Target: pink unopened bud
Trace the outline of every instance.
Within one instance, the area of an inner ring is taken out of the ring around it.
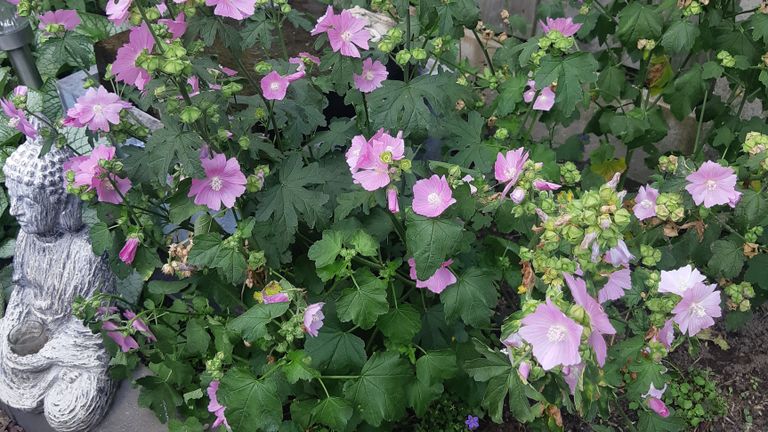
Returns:
[[[388,208],[394,215],[400,212],[398,200],[398,191],[395,187],[391,187],[387,189]]]
[[[527,383],[527,381],[531,368],[531,364],[526,361],[522,361],[518,368],[518,372],[520,375],[523,381]]]
[[[654,397],[650,397],[647,401],[649,407],[660,416],[665,418],[669,416],[669,410],[664,402]]]
[[[524,199],[526,195],[526,193],[525,189],[518,187],[514,189],[510,195],[511,200],[516,204],[520,204]]]

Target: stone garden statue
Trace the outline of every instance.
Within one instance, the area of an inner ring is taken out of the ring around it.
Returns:
[[[3,169],[10,198],[10,213],[17,219],[21,229],[17,239],[13,268],[13,290],[4,316],[0,321],[0,399],[9,406],[25,411],[42,412],[51,427],[60,432],[83,432],[92,429],[102,418],[111,400],[114,384],[107,374],[110,357],[103,347],[101,335],[93,333],[72,315],[72,303],[79,296],[87,298],[97,292],[114,292],[115,280],[105,260],[93,254],[87,229],[82,222],[80,199],[66,192],[63,179],[63,163],[74,154],[68,149],[54,149],[39,159],[42,137],[22,144],[7,160]]]

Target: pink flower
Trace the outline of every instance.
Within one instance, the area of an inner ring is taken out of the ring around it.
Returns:
[[[416,264],[414,258],[410,258],[408,261],[410,268],[410,274],[411,279],[416,280],[416,288],[426,288],[433,293],[440,294],[443,290],[457,281],[455,276],[448,267],[454,262],[450,259],[442,263],[441,267],[435,271],[435,272],[430,278],[425,281],[418,280],[416,270]]]
[[[635,199],[636,203],[633,208],[634,215],[641,221],[656,216],[656,201],[659,195],[658,190],[650,186],[641,186]]]
[[[672,320],[668,319],[665,323],[661,330],[659,330],[658,337],[659,342],[667,348],[670,348],[674,340],[674,325]]]
[[[369,47],[368,42],[371,36],[369,31],[365,27],[368,21],[353,16],[351,12],[347,10],[343,10],[340,15],[335,15],[321,21],[325,27],[327,21],[326,31],[333,51],[338,52],[345,56],[359,58],[360,54],[358,47],[367,50]]]
[[[626,290],[631,289],[631,273],[630,269],[627,268],[615,271],[609,275],[608,280],[602,289],[598,293],[598,301],[601,303],[605,303],[606,301],[619,299],[624,296]]]
[[[531,369],[531,364],[527,361],[522,361],[519,366],[518,368],[518,372],[523,382],[526,383]]]
[[[0,99],[0,105],[4,113],[9,119],[8,125],[17,129],[30,139],[35,139],[37,136],[37,132],[35,128],[27,119],[23,110],[18,109],[13,103],[6,99]]]
[[[733,169],[729,167],[724,167],[715,162],[707,161],[696,171],[686,177],[688,184],[685,188],[691,195],[696,205],[701,205],[703,202],[704,207],[709,208],[717,205],[728,204],[734,208],[742,193],[735,191],[737,177]]]
[[[397,188],[393,187],[389,187],[387,190],[388,209],[391,213],[395,214],[399,213],[398,192]]]
[[[98,201],[119,204],[123,202],[123,197],[131,187],[132,185],[130,180],[121,178],[101,167],[100,160],[113,160],[115,153],[115,148],[102,145],[98,145],[89,156],[81,156],[72,158],[64,164],[64,172],[73,171],[74,177],[74,186],[79,187],[86,186],[88,190],[96,189]]]
[[[40,22],[38,27],[47,35],[52,35],[45,30],[51,25],[62,26],[64,31],[70,31],[75,29],[81,22],[76,10],[57,10],[55,11],[50,11],[45,13],[39,17]]]
[[[187,24],[185,20],[185,15],[182,11],[175,19],[159,19],[158,23],[166,26],[174,39],[181,38],[186,31],[187,27]]]
[[[510,199],[516,204],[520,204],[525,198],[526,194],[526,190],[522,188],[518,187],[516,187],[510,194]]]
[[[261,79],[261,83],[260,83],[264,98],[268,100],[284,100],[290,81],[287,77],[282,76],[275,71],[272,71]]]
[[[464,175],[466,176],[462,177],[462,181],[463,181],[469,185],[471,195],[473,195],[477,192],[478,188],[471,183],[475,180],[474,179],[471,175]]]
[[[540,191],[554,191],[559,189],[562,187],[561,185],[545,181],[541,179],[537,179],[533,181],[533,187]]]
[[[188,197],[195,196],[194,204],[205,205],[215,212],[219,210],[222,204],[227,208],[233,208],[235,200],[245,192],[246,176],[241,172],[238,160],[234,157],[227,160],[225,154],[214,154],[213,159],[200,159],[206,175],[206,179],[192,179],[192,183]]]
[[[118,177],[113,174],[106,174],[106,173],[99,177],[94,177],[93,187],[97,193],[97,197],[100,202],[105,202],[115,204],[119,204],[123,202],[123,198],[127,192],[132,186],[130,179],[125,179]]]
[[[414,199],[412,205],[415,213],[426,217],[436,217],[443,213],[447,208],[457,202],[452,197],[452,192],[445,176],[440,177],[436,175],[432,175],[429,179],[424,179],[417,181],[413,188]]]
[[[317,338],[319,329],[323,326],[324,315],[322,309],[325,303],[321,302],[309,305],[306,309],[303,316],[303,323],[305,331],[310,335]]]
[[[263,303],[266,304],[281,303],[288,302],[291,300],[286,293],[267,294],[264,291],[262,298]]]
[[[546,33],[553,31],[559,31],[563,36],[568,37],[572,36],[578,32],[582,24],[574,23],[571,17],[554,19],[547,17],[546,22],[539,21],[539,24],[542,30]]]
[[[595,351],[598,364],[604,366],[607,353],[607,347],[603,335],[614,335],[616,331],[602,307],[587,291],[585,282],[580,278],[576,278],[565,272],[563,276],[570,290],[575,302],[583,308],[588,315],[592,332],[589,337],[588,341]]]
[[[385,66],[379,61],[374,62],[369,58],[363,61],[363,66],[361,75],[353,74],[353,80],[356,88],[363,93],[369,93],[382,86],[382,82],[389,76]]]
[[[140,26],[132,29],[129,36],[129,42],[118,50],[115,61],[112,65],[112,71],[118,81],[136,86],[139,90],[143,90],[145,85],[150,80],[150,76],[148,72],[142,68],[136,66],[136,61],[141,53],[146,50],[147,52],[151,53],[154,46],[154,40],[146,24]]]
[[[214,15],[228,17],[237,20],[242,20],[249,17],[254,14],[255,0],[206,0],[206,6],[216,6],[214,10]]]
[[[616,267],[624,266],[625,267],[629,265],[631,259],[635,258],[630,252],[625,242],[621,239],[619,239],[617,245],[606,252],[604,259],[607,263],[611,264]]]
[[[332,6],[328,5],[325,14],[318,19],[316,25],[310,33],[313,36],[323,33],[327,32],[335,22],[337,17],[334,12]]]
[[[232,429],[229,425],[225,416],[225,407],[218,402],[217,397],[217,393],[220,382],[216,380],[211,381],[207,390],[207,394],[209,398],[208,411],[213,414],[216,418],[214,422],[211,426],[211,430],[214,430],[223,424],[228,431]]]
[[[120,252],[119,255],[120,260],[129,265],[132,263],[135,257],[140,241],[137,237],[129,237]]]
[[[113,322],[107,321],[102,324],[102,329],[106,331],[108,336],[118,345],[123,352],[128,352],[135,349],[139,349],[139,346],[135,339],[131,336],[125,334],[118,330],[118,326]]]
[[[506,339],[502,340],[502,344],[509,349],[510,348],[521,348],[524,342],[522,338],[520,337],[519,333],[513,332],[515,333],[511,333]]]
[[[648,406],[656,413],[660,416],[665,418],[669,416],[670,412],[664,402],[656,398],[652,397],[647,399]]]
[[[97,89],[89,88],[84,95],[78,98],[74,106],[67,111],[67,118],[63,123],[68,126],[79,127],[87,126],[88,130],[110,132],[110,123],[116,125],[120,123],[120,114],[123,109],[132,108],[130,102],[122,101],[118,95],[107,91],[102,85]]]
[[[585,368],[585,364],[583,362],[573,366],[565,366],[562,371],[564,379],[569,387],[571,394],[575,395],[580,380],[583,374]]]
[[[720,292],[715,290],[716,284],[707,285],[700,283],[684,292],[681,300],[672,311],[675,315],[673,318],[674,322],[678,324],[682,333],[688,333],[689,336],[693,336],[702,330],[711,326],[714,324],[714,318],[721,317],[720,298]]]
[[[24,85],[19,85],[14,88],[13,92],[13,96],[24,97],[28,94],[28,87]]]
[[[401,131],[394,137],[380,129],[371,139],[366,141],[363,135],[355,136],[352,140],[352,144],[345,156],[355,184],[360,184],[366,191],[373,191],[385,187],[390,183],[389,166],[384,160],[401,160],[404,156],[404,142]],[[386,158],[383,157],[386,152]]]
[[[147,324],[132,311],[131,310],[127,310],[123,312],[123,317],[131,322],[131,326],[136,330],[142,333],[146,336],[148,340],[153,341],[157,340],[155,336],[149,328]]]
[[[306,68],[306,62],[308,61],[313,63],[316,65],[320,65],[320,59],[317,57],[306,52],[300,52],[297,57],[293,57],[289,58],[288,63],[297,65],[297,71],[304,72]]]
[[[522,326],[519,331],[521,337],[533,346],[533,355],[539,362],[544,370],[549,370],[559,365],[567,366],[579,364],[582,360],[579,353],[580,339],[584,328],[575,322],[564,314],[548,298],[545,304],[540,304],[534,312],[522,319]]]
[[[528,158],[528,153],[522,148],[508,151],[505,155],[498,153],[494,168],[495,179],[501,183],[507,183],[502,193],[505,197],[513,185],[515,185],[523,171]]]
[[[237,75],[237,71],[233,69],[220,65],[219,66],[219,70],[227,76],[229,77],[233,77]]]
[[[685,266],[672,271],[661,271],[658,292],[663,293],[672,293],[681,296],[689,289],[697,285],[704,283],[706,278],[695,268],[690,265]]]
[[[132,0],[107,0],[106,8],[105,9],[108,19],[117,25],[121,25],[128,17],[130,8],[132,4]]]
[[[554,105],[555,101],[555,94],[549,86],[541,90],[533,105],[533,110],[546,111],[550,111]],[[531,103],[536,95],[535,81],[529,79],[528,84],[528,89],[523,93],[523,98],[526,103]]]

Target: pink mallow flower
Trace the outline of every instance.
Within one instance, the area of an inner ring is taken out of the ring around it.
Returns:
[[[564,18],[559,18],[553,19],[548,17],[545,22],[539,20],[539,24],[543,32],[548,33],[552,31],[559,31],[563,36],[568,37],[575,35],[581,27],[581,24],[572,22],[574,21],[570,17]]]
[[[668,349],[669,349],[674,341],[674,324],[672,319],[668,319],[658,333],[658,341]]]
[[[716,284],[707,285],[700,283],[684,292],[681,300],[672,311],[674,315],[673,319],[678,325],[683,334],[687,333],[689,336],[693,336],[702,330],[711,326],[714,324],[714,319],[721,316],[720,300],[720,291],[715,291]]]
[[[67,111],[67,117],[64,121],[64,126],[81,127],[87,126],[90,131],[99,131],[110,132],[110,124],[116,125],[120,123],[120,114],[122,110],[132,108],[130,102],[122,101],[118,95],[107,91],[102,85],[97,89],[89,88],[84,95],[78,98],[74,106]]]
[[[313,37],[314,36],[327,32],[331,27],[335,23],[337,15],[336,16],[333,10],[333,6],[328,5],[325,14],[318,19],[315,26],[310,33]]]
[[[432,175],[429,179],[423,179],[416,182],[413,188],[413,194],[414,196],[412,206],[415,213],[427,217],[436,217],[443,213],[447,208],[457,202],[452,196],[451,188],[445,176],[440,177],[436,175]]]
[[[690,265],[685,266],[674,270],[660,272],[660,278],[658,292],[663,293],[672,293],[681,296],[689,289],[697,285],[704,283],[706,278],[697,269]]]
[[[586,365],[582,362],[578,364],[573,366],[565,366],[562,370],[563,378],[568,386],[570,391],[574,396],[578,388],[579,381],[580,381]]]
[[[667,388],[666,383],[662,389],[656,389],[653,383],[651,383],[648,392],[641,397],[646,398],[648,405],[652,410],[662,417],[668,417],[670,413],[668,409],[662,400],[663,395]]]
[[[314,63],[316,65],[320,65],[320,59],[316,56],[313,55],[306,52],[300,52],[297,57],[293,57],[289,58],[288,62],[297,66],[297,71],[301,72],[305,72],[307,63],[308,62]]]
[[[35,139],[37,136],[37,131],[33,125],[28,121],[23,110],[19,109],[10,101],[6,99],[0,99],[0,105],[5,115],[9,118],[8,125],[11,127],[15,128],[30,139]]]
[[[401,131],[394,137],[380,129],[370,140],[365,140],[365,136],[359,135],[354,137],[350,148],[345,155],[347,163],[353,176],[353,183],[361,185],[366,191],[373,191],[385,187],[390,183],[389,170],[389,164],[385,162],[383,156],[386,151],[388,155],[386,159],[394,161],[404,159],[404,142]]]
[[[264,98],[268,100],[282,100],[285,98],[288,87],[291,81],[288,77],[281,75],[275,71],[272,71],[261,79],[260,84]]]
[[[616,331],[602,307],[587,291],[585,281],[579,278],[564,272],[563,276],[570,290],[575,302],[583,308],[589,317],[590,325],[592,331],[588,340],[595,352],[598,364],[604,366],[607,354],[607,346],[603,335],[616,335]]]
[[[651,186],[641,186],[635,199],[636,204],[634,205],[633,210],[634,215],[641,221],[656,216],[656,201],[659,195],[659,191]]]
[[[136,236],[128,238],[123,247],[119,253],[119,259],[126,264],[130,265],[134,261],[135,257],[140,241]]]
[[[608,250],[605,255],[604,259],[607,263],[611,264],[616,267],[624,267],[628,266],[630,262],[634,257],[630,252],[626,244],[623,239],[619,239],[616,246]]]
[[[558,184],[545,181],[541,179],[537,179],[533,181],[533,187],[540,191],[555,191],[561,188],[562,186]]]
[[[64,164],[65,173],[69,171],[73,171],[74,177],[74,186],[79,187],[86,186],[88,190],[95,189],[97,193],[97,197],[100,202],[105,202],[115,204],[119,204],[123,202],[123,197],[130,189],[132,185],[130,179],[123,179],[105,170],[100,164],[100,160],[112,160],[115,155],[115,148],[102,145],[98,145],[89,156],[84,156],[74,157]]]
[[[363,61],[361,74],[353,74],[353,80],[356,88],[363,93],[369,93],[381,87],[384,80],[389,76],[385,66],[381,62],[377,61],[374,62],[369,58]]]
[[[194,204],[205,205],[215,212],[219,210],[222,204],[227,208],[233,208],[235,200],[245,192],[246,178],[240,169],[239,161],[234,157],[227,160],[225,154],[214,154],[212,159],[200,159],[206,175],[206,179],[192,179],[192,184],[188,196],[195,196]]]
[[[113,23],[117,25],[121,25],[128,18],[131,5],[132,5],[132,0],[107,0],[105,11],[109,20]]]
[[[290,301],[290,299],[286,293],[281,292],[274,294],[268,294],[263,290],[262,299],[264,304],[284,303]]]
[[[187,24],[185,20],[185,15],[182,11],[175,19],[159,19],[158,23],[166,26],[174,39],[181,38],[186,31],[187,27]]]
[[[53,29],[54,29],[58,32],[62,30],[65,31],[73,31],[81,22],[76,10],[57,10],[55,11],[49,11],[43,14],[39,18],[40,22],[38,27],[48,36],[53,35],[47,31]]]
[[[522,148],[508,151],[506,154],[498,153],[494,168],[494,172],[495,178],[498,182],[506,184],[501,196],[506,196],[509,191],[516,183],[523,172],[525,164],[528,160],[529,156],[527,151]]]
[[[581,357],[579,353],[580,339],[584,328],[565,315],[565,314],[547,298],[546,304],[540,304],[534,312],[522,319],[522,326],[519,331],[520,336],[527,342],[533,346],[533,354],[544,370],[549,370],[559,365],[567,366],[581,363]]]
[[[145,22],[140,26],[132,29],[129,36],[129,42],[117,51],[116,58],[112,66],[112,71],[118,81],[128,84],[136,86],[139,90],[143,90],[145,85],[150,79],[149,73],[144,69],[137,66],[136,61],[142,52],[146,51],[151,54],[154,44],[154,40]]]
[[[391,213],[395,214],[399,213],[398,192],[397,188],[390,186],[387,190],[388,209]]]
[[[548,86],[541,90],[533,105],[533,110],[544,111],[550,111],[554,105],[555,101],[555,94],[551,88]],[[523,98],[526,103],[531,103],[536,95],[535,81],[529,80],[527,84],[529,88],[523,93]]]
[[[522,361],[519,366],[518,369],[518,373],[523,382],[526,383],[531,369],[531,364],[527,361]]]
[[[148,340],[153,341],[157,340],[155,336],[147,324],[132,311],[131,310],[127,310],[123,312],[123,317],[131,322],[131,327],[140,332],[146,336]]]
[[[600,303],[604,303],[610,300],[617,300],[624,296],[625,292],[631,288],[631,272],[629,268],[623,268],[625,269],[617,270],[610,274],[606,283],[603,288],[598,291],[598,300]]]
[[[336,15],[322,20],[323,26],[327,22],[326,32],[333,51],[338,52],[345,56],[360,58],[360,53],[358,48],[369,50],[368,42],[371,37],[370,33],[365,27],[367,23],[366,19],[356,18],[349,10],[343,10],[340,15]]]
[[[215,6],[214,15],[228,17],[237,20],[242,20],[247,18],[254,14],[256,0],[206,0],[206,6]]]
[[[727,204],[734,208],[742,193],[735,191],[735,186],[737,182],[737,177],[733,169],[729,167],[724,167],[715,162],[707,161],[696,171],[686,177],[688,183],[685,188],[691,195],[696,205],[701,205],[703,202],[704,207],[709,208],[718,205]]]
[[[127,335],[120,331],[118,325],[111,321],[107,321],[102,324],[102,329],[106,331],[108,336],[119,346],[122,352],[127,352],[139,348],[139,346],[135,339],[131,336]]]
[[[218,402],[217,393],[220,383],[218,380],[212,380],[207,389],[207,394],[209,398],[209,403],[207,408],[210,413],[214,414],[215,420],[211,427],[211,431],[223,425],[228,430],[232,430],[225,416],[225,407]]]
[[[416,288],[425,288],[434,293],[439,294],[449,286],[457,282],[457,280],[455,276],[448,267],[454,262],[450,259],[442,263],[441,267],[437,269],[433,275],[428,279],[424,281],[418,280],[416,270],[416,264],[414,258],[410,258],[408,261],[410,268],[409,276],[416,281]]]
[[[317,338],[319,329],[323,326],[324,315],[322,309],[325,303],[320,302],[309,305],[305,310],[303,317],[303,322],[304,330],[310,335]]]

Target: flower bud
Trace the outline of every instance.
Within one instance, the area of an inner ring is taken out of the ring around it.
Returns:
[[[656,208],[657,217],[663,220],[673,221],[676,222],[682,220],[684,216],[684,212],[682,196],[675,193],[661,193],[657,199]]]
[[[202,113],[200,109],[194,106],[187,106],[182,109],[180,116],[181,123],[189,124],[193,123],[201,117]]]
[[[410,159],[404,158],[399,161],[400,163],[400,169],[405,172],[410,172],[410,171],[412,167],[412,162]]]
[[[406,64],[410,61],[411,57],[411,56],[410,52],[406,50],[403,50],[398,52],[395,59],[397,64],[401,65],[405,65]]]
[[[261,75],[265,75],[272,71],[272,66],[269,62],[261,61],[254,66],[254,70],[259,74]]]
[[[427,53],[425,49],[421,48],[415,48],[411,50],[412,57],[416,60],[423,60],[427,58]]]
[[[494,138],[501,140],[508,138],[509,134],[509,133],[508,129],[501,127],[496,130],[496,131],[494,135]]]
[[[615,212],[614,217],[614,221],[621,229],[629,224],[631,220],[631,216],[628,210],[624,208],[621,208]]]

